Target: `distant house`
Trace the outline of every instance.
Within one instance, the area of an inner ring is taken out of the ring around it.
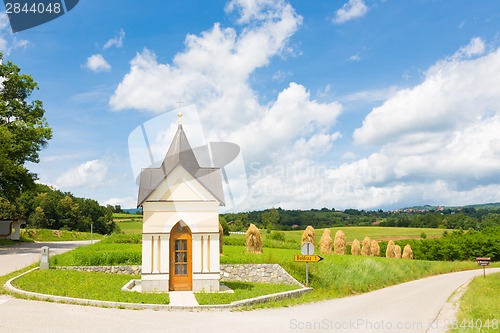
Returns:
[[[174,290],[219,291],[220,268],[219,233],[219,206],[224,205],[224,199],[221,172],[220,168],[201,167],[189,143],[181,122],[181,113],[177,131],[160,167],[143,169],[141,173],[137,207],[142,207],[144,220],[142,242],[142,291],[170,291]]]

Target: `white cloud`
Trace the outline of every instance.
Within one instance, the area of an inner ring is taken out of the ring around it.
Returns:
[[[334,207],[374,208],[419,203],[453,204],[500,200],[499,147],[498,139],[500,98],[496,91],[500,83],[500,49],[486,53],[482,40],[474,40],[455,54],[440,61],[426,71],[423,82],[408,89],[393,87],[362,92],[347,96],[342,100],[385,101],[382,105],[373,109],[352,136],[355,142],[375,152],[363,158],[360,151],[337,156],[333,153],[336,142],[342,135],[335,127],[343,108],[339,102],[324,103],[314,100],[306,86],[292,81],[268,103],[263,105],[249,83],[252,74],[286,50],[291,36],[296,32],[303,19],[284,1],[231,1],[226,10],[239,12],[239,30],[217,24],[199,35],[187,35],[185,49],[175,56],[171,64],[159,62],[155,54],[146,49],[136,55],[128,71],[110,99],[110,106],[116,111],[130,109],[160,113],[177,107],[176,102],[181,99],[186,105],[196,104],[208,141],[227,141],[239,144],[246,163],[250,187],[248,200],[237,210],[254,209],[280,206],[286,208]],[[339,162],[339,156],[346,162],[339,166],[332,166],[330,161]],[[189,124],[185,122],[185,129],[189,137]]]
[[[358,55],[360,54],[356,54],[351,56],[350,56],[348,60],[352,62],[356,62],[361,61],[361,56]]]
[[[211,30],[202,32],[200,36],[188,35],[185,41],[186,49],[175,56],[172,64],[159,64],[155,54],[146,49],[132,60],[130,72],[124,77],[110,100],[111,109],[118,110],[131,108],[159,113],[176,107],[176,101],[181,99],[187,104],[195,104],[208,115],[217,112],[236,112],[225,116],[233,120],[238,119],[243,123],[247,122],[261,106],[257,104],[255,95],[248,83],[248,78],[256,69],[267,65],[272,57],[286,51],[287,42],[300,25],[302,21],[290,5],[281,1],[241,1],[230,1],[227,7],[227,11],[237,11],[241,16],[239,23],[246,24],[239,35],[234,28],[224,28],[216,22]]]
[[[374,109],[365,119],[362,126],[354,132],[354,138],[357,143],[385,143],[405,138],[415,140],[419,143],[425,140],[425,133],[444,133],[444,138],[448,136],[449,132],[460,128],[487,113],[492,112],[497,113],[500,108],[500,97],[496,87],[500,86],[500,67],[500,48],[482,57],[472,60],[462,60],[450,59],[438,62],[425,73],[425,80],[420,84],[412,88],[400,90],[381,106]],[[420,139],[416,138],[415,134],[421,134]]]
[[[225,10],[237,12],[240,16],[237,22],[243,25],[240,33],[231,27],[223,28],[219,23],[197,36],[188,34],[185,43],[186,49],[175,56],[172,64],[159,63],[155,54],[145,49],[131,61],[131,70],[123,79],[110,100],[111,107],[116,110],[131,108],[159,113],[177,107],[176,101],[181,99],[187,104],[194,103],[200,112],[200,119],[204,125],[208,141],[227,141],[239,144],[248,168],[252,163],[255,168],[262,170],[270,166],[285,166],[296,161],[311,159],[312,163],[329,152],[341,134],[333,129],[342,108],[338,102],[321,103],[313,99],[310,92],[301,84],[292,82],[265,106],[259,103],[257,93],[250,87],[249,80],[255,70],[269,64],[272,58],[288,51],[288,41],[303,21],[285,1],[242,1],[231,1]],[[185,128],[189,137],[189,127],[185,122]],[[277,198],[268,196],[271,201]],[[259,183],[259,179],[252,180]]]
[[[70,169],[57,178],[56,183],[57,188],[76,188],[81,187],[94,188],[99,186],[106,181],[108,168],[107,164],[103,161],[99,160],[91,160]]]
[[[396,94],[400,89],[396,86],[390,86],[390,87],[379,89],[367,90],[354,93],[344,96],[340,99],[343,101],[362,101],[369,102],[384,101],[390,98]]]
[[[103,72],[112,70],[110,65],[101,54],[95,54],[89,57],[88,56],[86,63],[82,66],[94,72]]]
[[[474,37],[476,38],[471,39],[470,43],[467,45],[461,48],[454,54],[453,59],[458,60],[470,58],[474,56],[477,56],[483,54],[485,50],[485,45],[483,40],[479,37]]]
[[[341,24],[354,19],[364,16],[368,12],[368,8],[363,0],[350,0],[341,7],[341,8],[337,10],[334,17],[333,22],[337,24]]]
[[[103,203],[104,206],[109,205],[113,206],[118,205],[120,205],[122,209],[135,208],[137,204],[137,198],[133,197],[129,196],[131,197],[115,198],[111,198],[107,200]]]
[[[0,15],[0,52],[2,52],[4,56],[10,55],[10,52],[16,49],[21,48],[26,48],[30,45],[28,40],[18,40],[12,32],[7,14],[3,11]]]
[[[453,204],[493,201],[500,201],[500,141],[497,134],[500,129],[500,97],[495,89],[500,85],[500,48],[473,60],[464,58],[484,53],[483,42],[474,38],[468,46],[459,49],[456,54],[467,56],[454,56],[438,62],[427,71],[423,82],[412,88],[400,90],[382,105],[373,109],[353,135],[354,140],[359,144],[375,144],[381,146],[380,150],[367,158],[344,165],[332,171],[331,175],[347,175],[351,182],[386,191],[399,201],[409,200],[412,194],[416,201]]]
[[[427,71],[423,81],[414,87],[397,91],[379,107],[374,108],[354,134],[357,144],[374,145],[375,152],[361,159],[349,151],[341,157],[349,161],[337,167],[332,167],[325,163],[296,152],[297,158],[286,163],[274,163],[264,167],[253,165],[249,167],[251,190],[248,208],[279,206],[286,208],[333,207],[343,209],[351,207],[370,209],[430,203],[434,204],[457,205],[500,201],[500,97],[496,92],[496,87],[500,86],[500,48],[473,59],[452,56],[439,61]],[[477,55],[482,48],[467,46],[480,44],[473,40],[470,44],[456,52],[466,54],[465,49],[476,50],[467,53]],[[290,151],[294,154],[298,145],[305,142],[300,140]]]
[[[115,47],[119,48],[123,47],[123,41],[125,37],[125,31],[122,29],[120,29],[118,36],[108,40],[103,47],[104,50],[114,46]]]

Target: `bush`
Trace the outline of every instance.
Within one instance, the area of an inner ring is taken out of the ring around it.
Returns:
[[[270,235],[269,234],[269,238],[275,240],[279,241],[283,241],[284,242],[286,240],[285,233],[280,231],[272,231]]]

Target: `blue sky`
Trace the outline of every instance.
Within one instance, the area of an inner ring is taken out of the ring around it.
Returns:
[[[168,147],[175,128],[177,108],[185,108],[184,130],[196,145],[211,142],[233,142],[242,149],[232,165],[229,186],[234,197],[227,209],[238,211],[275,207],[304,209],[328,207],[333,208],[387,209],[424,204],[457,205],[500,201],[500,2],[396,0],[289,1],[254,0],[173,2],[156,0],[146,2],[85,0],[62,17],[32,29],[12,34],[5,13],[0,18],[0,47],[5,59],[13,62],[37,81],[41,89],[33,95],[44,102],[47,119],[55,135],[41,155],[40,163],[28,167],[39,175],[40,181],[76,195],[94,198],[100,202],[133,207],[138,196],[134,176],[151,162],[129,155],[129,137],[139,125],[149,121],[156,156],[161,156]],[[140,149],[140,141],[132,135],[131,147]]]

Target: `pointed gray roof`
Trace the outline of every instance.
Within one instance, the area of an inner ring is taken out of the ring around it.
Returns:
[[[159,168],[146,168],[141,171],[140,178],[138,200],[137,206],[140,207],[169,174],[179,165],[183,167],[188,172],[202,185],[219,201],[221,205],[225,205],[223,192],[221,172],[220,168],[206,167],[201,167],[191,147],[181,124],[179,124],[178,129],[163,161]]]

